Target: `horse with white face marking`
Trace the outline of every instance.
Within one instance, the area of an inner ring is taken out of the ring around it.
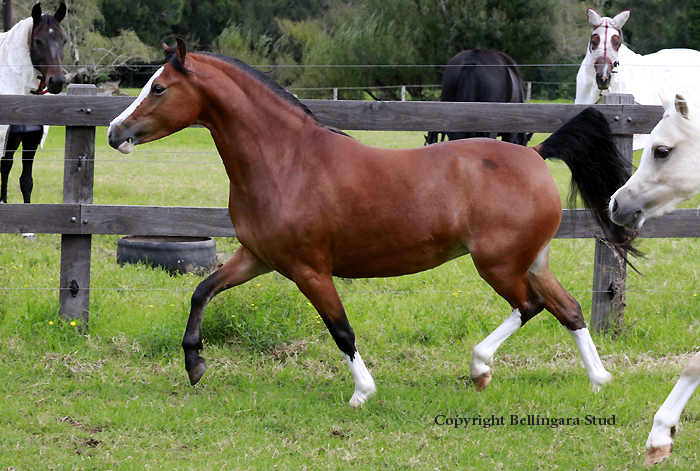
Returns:
[[[668,96],[679,93],[692,103],[700,103],[700,51],[688,49],[667,49],[646,55],[641,55],[634,52],[623,43],[622,28],[630,16],[630,10],[622,11],[613,18],[601,17],[595,10],[588,8],[588,23],[592,30],[586,55],[578,71],[575,104],[596,104],[604,93],[632,94],[637,103],[645,105],[662,105],[659,95]],[[634,149],[643,149],[646,142],[647,135],[635,135]]]
[[[639,230],[647,219],[661,216],[674,210],[679,204],[700,192],[700,110],[687,103],[683,96],[676,95],[674,102],[663,100],[665,109],[662,119],[653,130],[648,143],[644,150],[639,168],[625,185],[616,192],[611,199],[609,207],[612,221],[632,230]],[[696,353],[687,363],[678,382],[655,416],[654,423],[646,444],[645,465],[649,466],[669,458],[673,448],[673,441],[680,416],[691,395],[700,383],[700,353]]]
[[[469,253],[479,273],[512,308],[508,319],[473,350],[470,372],[478,391],[489,385],[494,353],[505,340],[545,308],[570,332],[580,351],[591,384],[597,389],[612,379],[599,358],[578,303],[559,283],[549,267],[549,246],[562,218],[561,198],[545,159],[562,159],[572,171],[572,178],[607,239],[632,251],[632,233],[610,222],[606,206],[610,196],[630,175],[616,146],[606,116],[593,108],[584,109],[537,147],[531,148],[491,139],[456,140],[415,149],[392,150],[367,146],[346,135],[322,125],[305,105],[261,72],[234,58],[213,54],[188,52],[182,39],[174,50],[166,47],[166,64],[153,76],[134,103],[111,123],[108,131],[109,145],[127,154],[133,146],[158,139],[196,123],[209,128],[230,179],[229,214],[241,245],[232,258],[196,288],[183,341],[185,365],[192,386],[200,380],[207,369],[202,350],[201,325],[206,305],[216,294],[274,270],[293,281],[317,310],[349,366],[356,386],[349,404],[360,407],[376,392],[375,384],[355,346],[355,337],[332,277],[359,278],[398,276],[427,270]]]

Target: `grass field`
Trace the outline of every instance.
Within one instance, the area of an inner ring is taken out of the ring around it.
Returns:
[[[509,307],[478,277],[468,256],[429,272],[394,279],[336,280],[358,342],[358,347],[377,382],[378,393],[362,410],[346,406],[354,387],[346,364],[314,310],[290,282],[278,275],[266,275],[215,298],[209,306],[202,327],[209,370],[197,387],[189,387],[180,346],[192,292],[201,278],[193,275],[174,276],[142,266],[119,267],[115,262],[117,236],[93,236],[90,335],[80,336],[57,317],[60,235],[39,235],[34,243],[15,235],[0,234],[0,368],[3,411],[0,421],[0,469],[170,470],[289,469],[448,469],[599,470],[639,469],[653,415],[672,387],[690,353],[700,348],[700,290],[694,257],[699,241],[692,239],[644,240],[641,245],[650,257],[637,263],[644,275],[629,274],[625,327],[618,339],[593,337],[614,382],[596,395],[590,391],[580,357],[569,334],[546,312],[511,337],[496,354],[493,381],[487,390],[477,394],[468,375],[471,349],[509,315]],[[95,204],[225,206],[228,181],[206,130],[188,129],[125,157],[107,147],[104,128],[98,128]],[[552,245],[552,269],[590,315],[593,250],[592,241],[555,240]],[[61,202],[63,130],[52,128],[46,148],[35,165],[35,203]],[[689,469],[695,466],[700,432],[700,403],[694,398],[682,416],[673,457],[658,469]],[[556,418],[614,418],[614,425],[511,425],[511,415]],[[356,133],[361,141],[390,148],[422,145],[421,133]],[[438,417],[505,418],[506,425],[449,427]],[[555,162],[551,170],[563,192],[568,184],[568,171]],[[11,177],[10,202],[20,201],[17,168]],[[234,240],[217,239],[219,253],[232,254],[237,246]]]

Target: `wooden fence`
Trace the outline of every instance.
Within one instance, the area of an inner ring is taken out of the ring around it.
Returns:
[[[226,208],[97,205],[92,203],[94,171],[95,126],[105,126],[132,102],[134,98],[97,96],[93,85],[69,85],[67,95],[23,96],[0,96],[0,124],[42,124],[66,126],[63,204],[0,204],[0,233],[62,233],[60,291],[60,315],[67,319],[81,318],[87,326],[89,308],[91,236],[95,234],[230,237],[236,236]],[[452,131],[552,132],[583,109],[583,105],[557,104],[522,104],[303,100],[322,123],[344,130]],[[624,267],[600,241],[596,248],[594,276],[592,324],[597,331],[607,331],[614,327],[624,307]],[[635,105],[630,95],[612,96],[612,103],[598,106],[610,123],[620,148],[631,160],[632,133],[648,133],[661,118],[662,108]],[[640,237],[700,237],[700,212],[695,210],[679,210],[662,218],[647,222]],[[595,224],[582,210],[565,210],[557,238],[595,238],[601,235]]]

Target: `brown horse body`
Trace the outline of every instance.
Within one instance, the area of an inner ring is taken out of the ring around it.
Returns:
[[[579,305],[560,285],[548,267],[548,246],[561,221],[561,199],[540,150],[487,139],[455,141],[413,150],[389,150],[370,147],[319,124],[302,106],[236,63],[211,54],[187,53],[181,41],[164,67],[156,73],[135,103],[112,122],[109,131],[110,145],[128,153],[132,145],[157,139],[195,123],[205,125],[211,132],[230,179],[229,211],[241,246],[231,260],[197,287],[192,299],[192,308],[183,343],[187,370],[194,385],[206,370],[204,359],[198,355],[202,347],[200,329],[205,306],[215,294],[273,270],[294,281],[319,312],[341,351],[345,354],[357,387],[350,404],[361,405],[375,392],[374,383],[355,348],[354,336],[331,276],[355,278],[396,276],[430,269],[469,252],[481,276],[514,308],[510,318],[474,350],[471,372],[479,390],[490,382],[490,363],[496,348],[513,332],[546,306],[573,334],[592,382],[596,387],[610,380],[589,337]]]

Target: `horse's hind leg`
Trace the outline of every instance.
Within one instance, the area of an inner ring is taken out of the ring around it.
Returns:
[[[529,270],[529,278],[532,285],[545,299],[545,308],[555,316],[563,326],[569,330],[579,350],[591,384],[596,391],[603,385],[611,381],[612,377],[604,368],[586,325],[580,306],[576,300],[562,287],[553,274],[549,266],[549,244],[540,254]]]
[[[696,353],[688,362],[684,368],[679,380],[655,416],[653,425],[646,443],[646,452],[644,462],[644,466],[650,466],[665,460],[671,455],[677,426],[682,412],[691,396],[700,383],[700,353]]]
[[[41,141],[43,131],[34,131],[22,134],[22,144],[23,148],[22,153],[22,172],[19,180],[20,184],[20,188],[24,199],[24,203],[30,203],[31,195],[33,188],[32,168],[36,151]]]
[[[293,279],[301,291],[312,303],[320,315],[338,347],[344,354],[348,364],[355,383],[354,393],[349,402],[352,407],[362,406],[376,391],[376,387],[372,377],[355,346],[355,336],[347,318],[330,273],[321,273],[307,268],[298,270],[293,275]]]
[[[513,309],[510,316],[484,340],[474,347],[470,367],[470,374],[477,390],[482,391],[489,385],[492,376],[490,366],[493,362],[493,356],[502,343],[530,319],[543,310],[544,306],[544,300],[532,287],[528,279],[527,270],[527,261],[523,267],[516,257],[506,259],[502,257],[482,257],[476,253],[472,252],[472,257],[480,274],[496,291],[500,295],[509,302]]]
[[[206,371],[206,361],[198,354],[203,347],[201,339],[201,325],[205,309],[210,300],[217,294],[225,290],[249,281],[257,276],[272,271],[267,265],[243,246],[241,246],[230,260],[218,270],[203,281],[198,285],[192,297],[191,310],[182,344],[185,356],[185,364],[191,384],[195,385]]]

